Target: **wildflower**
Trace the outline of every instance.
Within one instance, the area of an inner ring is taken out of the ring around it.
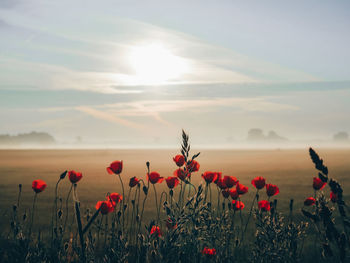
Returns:
[[[123,196],[118,193],[112,193],[108,196],[108,200],[112,200],[113,202],[114,203],[119,203],[123,200]],[[112,204],[114,205],[116,204]]]
[[[319,190],[323,189],[326,184],[325,182],[324,182],[320,179],[316,177],[314,177],[313,180],[313,187],[315,190]]]
[[[195,172],[199,171],[200,165],[197,161],[193,160],[187,165],[187,169],[191,172]]]
[[[235,185],[236,185],[238,181],[236,180],[238,179],[232,176],[224,176],[223,181],[227,187],[227,188],[231,188]]]
[[[123,161],[121,161],[117,160],[117,161],[112,162],[108,168],[107,166],[107,172],[110,174],[120,174],[122,172],[123,166]]]
[[[181,180],[183,181],[187,178],[185,177],[189,177],[185,174],[187,173],[182,169],[180,168],[176,170],[175,170],[173,174],[173,175],[177,177]]]
[[[240,195],[242,195],[248,192],[248,187],[243,185],[244,184],[240,184],[239,182],[237,182],[236,187],[237,193]]]
[[[208,171],[204,172],[204,174],[202,174],[203,179],[205,180],[207,184],[212,183],[214,180],[215,182],[216,176],[217,178],[217,173]]]
[[[316,202],[315,198],[311,197],[309,197],[305,199],[304,204],[306,206],[310,206],[315,204]]]
[[[136,177],[132,177],[131,179],[130,177],[129,186],[130,188],[131,186],[131,188],[139,184],[139,179]]]
[[[254,178],[251,183],[255,188],[259,190],[265,187],[265,178],[264,178],[260,176],[255,178]]]
[[[82,173],[74,171],[75,170],[72,170],[68,172],[68,177],[71,183],[74,183],[72,184],[76,183],[81,180],[82,176]]]
[[[266,192],[269,197],[276,195],[279,193],[279,188],[275,185],[270,184],[266,184]]]
[[[236,189],[230,189],[230,191],[229,192],[232,199],[235,200],[239,197],[239,195]]]
[[[228,198],[230,195],[230,190],[226,189],[224,190],[222,190],[222,194],[224,198]]]
[[[109,201],[98,201],[95,207],[97,211],[99,208],[101,213],[101,214],[105,215],[113,211],[114,209],[114,208],[111,202]]]
[[[211,256],[215,256],[216,254],[216,250],[215,248],[211,248],[211,249],[207,247],[204,247],[203,252],[202,250],[202,254],[209,257]]]
[[[262,200],[258,202],[258,208],[262,211],[270,211],[271,207],[270,206],[270,202],[269,202],[266,200]]]
[[[166,225],[169,230],[171,229],[175,229],[177,228],[177,224],[176,221],[169,217],[166,221]]]
[[[330,194],[330,200],[334,203],[336,203],[338,200],[337,194],[335,194],[335,193],[331,191]]]
[[[150,235],[154,235],[159,237],[162,236],[162,233],[159,227],[157,226],[152,226],[150,233]]]
[[[45,189],[47,185],[45,182],[46,181],[40,180],[34,180],[32,183],[32,189],[33,189],[35,193],[39,193],[45,190]]]
[[[224,183],[224,179],[222,178],[218,178],[220,179],[217,179],[214,181],[219,188],[223,190],[223,189],[227,189],[228,188],[226,184]]]
[[[147,176],[148,180],[153,184],[160,183],[165,179],[162,177],[160,177],[160,174],[156,172],[152,172],[149,174],[147,174]]]
[[[245,206],[243,202],[235,200],[232,201],[233,208],[235,211],[239,210],[243,210],[243,209]]]
[[[182,167],[184,165],[185,161],[185,159],[183,155],[176,155],[173,159],[176,164],[178,167]]]
[[[172,189],[176,187],[179,183],[179,179],[176,177],[169,177],[165,179],[166,181],[166,183],[169,189]]]

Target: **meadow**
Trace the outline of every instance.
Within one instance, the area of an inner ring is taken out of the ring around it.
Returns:
[[[107,194],[113,192],[122,193],[121,185],[117,175],[107,173],[106,169],[114,160],[123,160],[123,169],[121,176],[125,187],[124,200],[127,196],[129,179],[133,177],[141,178],[146,182],[147,167],[146,162],[150,162],[150,171],[156,171],[163,177],[173,176],[173,172],[178,168],[172,158],[179,153],[179,149],[157,150],[104,150],[0,150],[0,190],[1,194],[0,205],[1,216],[0,223],[2,239],[6,239],[12,232],[10,224],[13,217],[13,205],[17,204],[18,194],[18,185],[22,184],[20,209],[16,212],[20,218],[25,213],[30,215],[33,199],[32,180],[41,179],[47,183],[47,188],[37,196],[33,229],[33,234],[40,233],[40,239],[48,243],[52,234],[50,229],[52,223],[51,219],[53,206],[55,199],[55,186],[62,172],[69,170],[81,171],[83,177],[78,183],[78,197],[80,205],[81,217],[83,218],[87,209],[94,215],[97,201],[105,200]],[[318,177],[318,172],[310,158],[308,149],[232,150],[221,150],[195,149],[193,153],[202,152],[196,159],[200,164],[200,170],[191,174],[191,183],[197,187],[202,184],[205,189],[205,182],[201,175],[206,171],[213,171],[236,177],[241,184],[248,186],[248,192],[239,198],[246,206],[241,212],[241,220],[247,220],[252,200],[254,199],[256,190],[250,181],[259,176],[265,178],[267,182],[278,186],[279,194],[271,197],[271,201],[278,199],[278,205],[274,209],[288,217],[290,210],[290,199],[294,200],[293,213],[294,221],[299,222],[305,221],[311,224],[310,219],[301,213],[306,197],[314,196],[313,177]],[[344,193],[343,200],[349,200],[350,181],[349,177],[350,165],[350,149],[317,149],[317,153],[324,159],[329,169],[329,175],[341,183]],[[152,187],[149,187],[142,224],[149,225],[156,218],[155,199]],[[59,184],[59,195],[62,199],[62,208],[64,217],[66,198],[71,185],[70,181],[66,178]],[[248,225],[245,241],[254,243],[256,239],[256,221],[251,219]],[[71,231],[77,235],[73,200],[69,199],[70,210],[68,220]],[[321,257],[318,252],[322,250],[322,245],[318,245],[316,250],[307,253],[303,252],[302,261],[312,260],[313,255],[327,261],[327,257]],[[315,249],[314,239],[319,235],[310,229],[305,231],[312,241],[306,241],[305,246]],[[161,221],[157,223],[163,231],[167,233],[165,221],[168,217],[159,203]],[[212,186],[210,199],[212,208],[216,206],[217,194],[217,187]],[[162,192],[169,193],[168,185],[164,182],[157,184],[158,198]],[[164,258],[158,258],[152,254],[151,259],[147,256],[147,262],[165,262]],[[201,260],[208,261],[221,262],[222,258],[205,257]],[[251,261],[243,254],[248,252],[244,250],[236,253],[235,261],[240,258],[239,253],[244,253],[240,256]],[[178,200],[179,186],[174,189],[174,199]],[[132,262],[129,251],[127,256],[120,260]],[[329,199],[329,189],[324,188],[325,197]],[[114,261],[103,257],[96,261]],[[137,262],[142,262],[146,259],[134,258]],[[71,262],[83,260],[72,257]],[[335,217],[339,219],[338,211],[334,210]],[[262,190],[260,199],[266,199]],[[140,191],[142,201],[144,192]],[[82,220],[85,226],[88,220]],[[223,199],[221,195],[220,207]],[[186,196],[191,197],[186,191]]]

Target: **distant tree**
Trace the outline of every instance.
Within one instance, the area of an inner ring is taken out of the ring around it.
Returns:
[[[260,141],[265,139],[265,135],[264,135],[262,130],[257,128],[253,128],[255,129],[251,129],[248,131],[248,135],[247,140],[252,141]]]
[[[336,141],[348,141],[349,139],[349,134],[346,132],[340,132],[336,133],[333,137],[333,140]]]

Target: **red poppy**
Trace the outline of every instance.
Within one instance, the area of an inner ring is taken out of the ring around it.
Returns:
[[[165,179],[162,177],[160,177],[160,174],[156,172],[152,172],[149,174],[147,174],[147,176],[148,180],[153,184],[160,183]]]
[[[230,189],[230,191],[229,192],[232,199],[235,200],[239,197],[239,195],[236,189]]]
[[[177,224],[175,220],[174,220],[169,217],[166,221],[166,225],[169,230],[171,229],[175,229],[177,228]]]
[[[168,177],[164,180],[166,180],[166,183],[169,189],[172,189],[176,187],[179,183],[179,179],[176,177]]]
[[[262,200],[258,202],[258,208],[262,211],[270,211],[271,207],[270,206],[270,202],[266,200]]]
[[[132,177],[131,179],[130,177],[129,186],[130,188],[131,186],[131,188],[139,184],[139,179],[136,177]]]
[[[313,180],[313,188],[316,190],[320,190],[324,188],[326,184],[325,182],[324,182],[320,179],[316,177],[314,177]]]
[[[236,211],[239,210],[243,210],[243,209],[245,206],[243,202],[242,201],[232,200],[233,209]]]
[[[334,203],[336,203],[338,200],[337,194],[335,194],[335,193],[331,191],[330,194],[330,200]]]
[[[239,195],[242,195],[248,192],[248,187],[243,185],[244,184],[240,184],[239,182],[237,182],[236,187],[236,189]]]
[[[223,180],[224,184],[228,187],[226,188],[231,188],[235,185],[236,185],[238,181],[236,180],[238,179],[232,176],[224,176]]]
[[[216,254],[216,249],[214,248],[211,249],[207,247],[204,247],[204,248],[202,252],[203,255],[211,257],[209,256],[215,256]]]
[[[255,188],[259,190],[265,187],[265,178],[264,178],[260,176],[259,176],[255,178],[254,178],[251,183]]]
[[[193,160],[187,165],[187,170],[188,168],[189,172],[195,172],[199,171],[200,165],[197,161]]]
[[[82,173],[74,171],[75,170],[72,170],[68,172],[68,177],[72,184],[73,182],[73,184],[76,183],[81,180],[82,176]]]
[[[173,159],[177,166],[180,167],[184,165],[185,161],[185,159],[183,155],[176,155]]]
[[[203,179],[205,180],[207,184],[212,183],[214,180],[215,182],[216,176],[217,178],[217,173],[208,171],[204,172],[204,174],[202,174]]]
[[[95,207],[97,211],[99,209],[100,209],[101,214],[105,215],[111,212],[113,212],[114,208],[111,202],[109,201],[98,201]]]
[[[230,195],[230,190],[228,189],[224,189],[226,190],[222,190],[222,194],[224,198],[228,198]]]
[[[304,205],[306,206],[310,206],[315,204],[316,202],[315,198],[311,197],[309,197],[304,200]]]
[[[117,161],[112,162],[108,168],[107,166],[107,172],[110,174],[120,174],[122,172],[123,166],[123,161],[121,161],[117,160]]]
[[[221,180],[223,184],[223,182],[222,173],[220,172],[216,172],[217,175],[215,180],[213,181],[216,185],[219,181],[220,180]],[[223,187],[222,189],[224,189]]]
[[[176,170],[175,170],[173,174],[173,175],[177,177],[181,180],[183,181],[189,176],[186,176],[186,172],[182,169],[180,168]]]
[[[223,178],[218,178],[220,179],[216,179],[215,182],[220,189],[222,189],[222,190],[227,188],[227,186],[224,182]]]
[[[47,185],[45,181],[41,180],[34,180],[32,183],[32,189],[33,189],[35,193],[39,193],[43,191],[44,191]]]
[[[276,195],[279,193],[279,188],[275,185],[270,184],[266,184],[266,192],[269,197]]]
[[[152,226],[150,233],[150,235],[154,235],[159,237],[162,236],[162,233],[159,227],[157,226]]]
[[[115,205],[115,203],[119,203],[123,200],[123,196],[121,194],[117,193],[111,193],[109,196],[108,200],[114,201],[113,202],[114,204],[112,205]]]

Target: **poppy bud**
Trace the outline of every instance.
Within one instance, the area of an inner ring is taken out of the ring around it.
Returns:
[[[174,190],[170,189],[169,194],[172,198],[173,195],[173,191]]]
[[[292,198],[290,201],[290,207],[289,205],[290,211],[291,213],[293,210],[293,205],[294,201]]]
[[[117,215],[118,217],[119,219],[121,215],[121,211],[118,211]]]
[[[22,184],[17,185],[19,186],[19,187],[20,192],[22,188]]]
[[[27,215],[25,212],[23,215],[23,221],[27,220],[26,219]]]
[[[167,208],[166,206],[166,214],[169,215],[170,215],[171,211],[168,206]]]
[[[155,260],[156,252],[153,250],[152,249],[151,255],[154,260]]]
[[[148,160],[146,163],[147,168],[149,169],[150,165],[150,162]]]
[[[148,193],[148,189],[145,185],[143,188],[143,191],[146,196]]]
[[[66,176],[68,171],[67,170],[65,171],[60,175],[60,179],[63,180]]]
[[[61,224],[59,227],[59,232],[61,236],[63,232],[63,228]]]
[[[10,225],[11,223],[11,225],[12,230],[15,226],[15,223],[16,222],[12,221],[11,221]]]
[[[13,205],[13,210],[15,213],[17,209],[17,205]]]
[[[125,204],[124,207],[124,212],[126,210],[127,206],[127,204]]]
[[[131,200],[132,205],[135,205],[135,200]]]
[[[212,203],[208,202],[207,205],[209,209],[211,208],[211,204]]]
[[[64,250],[68,250],[69,245],[67,244],[69,243],[65,243],[64,246]]]

